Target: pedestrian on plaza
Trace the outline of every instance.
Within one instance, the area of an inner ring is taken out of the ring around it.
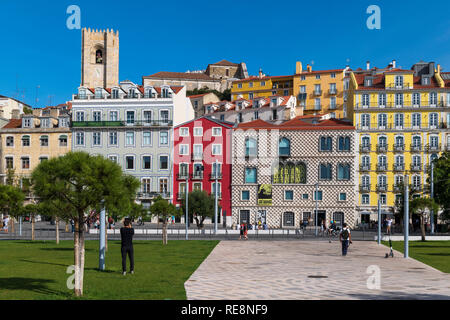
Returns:
[[[244,223],[241,223],[240,228],[240,235],[239,240],[243,239],[242,238],[243,235],[244,237],[244,230],[245,226],[244,228]]]
[[[70,221],[72,233],[76,232],[75,231],[75,228],[74,221],[72,218]]]
[[[7,233],[8,233],[9,219],[8,215],[5,215],[4,219],[3,220],[3,230]]]
[[[351,238],[351,234],[350,229],[345,222],[344,224],[343,222],[343,227],[341,232],[340,233],[340,239],[342,246],[342,255],[345,256],[347,255],[347,251],[350,244],[352,244]]]
[[[392,221],[391,217],[387,217],[386,220],[386,230],[387,234],[391,234],[391,229]]]
[[[248,240],[248,228],[247,224],[244,224],[244,239],[247,240]]]
[[[126,267],[127,253],[130,260],[130,273],[134,275],[134,252],[132,240],[134,233],[134,229],[129,218],[124,219],[124,227],[120,228],[121,240],[122,267],[123,275],[126,275]]]

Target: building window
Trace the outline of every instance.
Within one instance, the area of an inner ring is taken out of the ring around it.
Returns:
[[[159,181],[159,192],[164,194],[168,193],[168,179],[164,178],[161,178]]]
[[[361,203],[366,205],[370,203],[370,201],[369,194],[362,194],[362,199],[361,197],[362,201],[363,202]]]
[[[23,118],[23,127],[26,128],[32,127],[31,126],[31,119],[29,118]]]
[[[429,126],[430,128],[435,127],[439,126],[438,125],[438,114],[436,113],[430,113],[429,116]]]
[[[336,73],[331,73],[330,76],[332,78],[336,78]]]
[[[318,80],[319,80],[321,76],[319,75],[321,74],[316,74],[315,78]]]
[[[250,192],[248,190],[245,190],[241,191],[241,200],[244,201],[249,201],[250,197]]]
[[[148,146],[151,145],[151,132],[149,131],[143,131],[143,144],[144,146]]]
[[[180,136],[183,137],[188,137],[189,135],[189,128],[185,127],[181,128],[180,129]]]
[[[43,146],[47,146],[49,145],[49,141],[48,136],[44,135],[46,136],[41,136],[40,139],[40,145]]]
[[[319,169],[320,167],[319,178],[321,180],[331,180],[332,178],[332,168],[331,164],[320,164]]]
[[[134,170],[134,164],[135,160],[134,156],[126,156],[125,161],[126,165],[126,169],[129,170]]]
[[[41,163],[48,160],[48,157],[40,157],[39,159],[40,163]]]
[[[419,113],[413,113],[412,116],[412,126],[416,128],[420,128],[421,124],[421,114]]]
[[[404,124],[404,114],[398,113],[397,112],[394,116],[395,127],[398,129],[402,129]]]
[[[41,128],[50,128],[50,119],[48,118],[42,118],[41,121]]]
[[[310,196],[306,193],[304,193],[303,195],[302,193],[302,198],[303,200],[307,200],[309,197]]]
[[[402,88],[403,86],[403,76],[397,76],[399,75],[395,76],[395,86],[399,88]]]
[[[216,137],[218,136],[222,136],[222,128],[218,127],[214,127],[213,129],[213,133],[212,135]]]
[[[321,137],[320,140],[320,151],[332,151],[332,138],[330,137]]]
[[[118,112],[116,111],[110,111],[110,121],[118,121]]]
[[[7,137],[6,138],[6,146],[9,147],[14,147],[14,137],[10,136],[9,136]]]
[[[110,161],[115,162],[113,163],[118,163],[118,157],[114,155],[112,155],[108,157]]]
[[[167,170],[168,168],[168,156],[160,156],[159,159],[159,169],[163,170]]]
[[[413,94],[413,106],[417,106],[416,107],[420,106],[420,93],[416,93],[418,92],[414,93]]]
[[[84,145],[84,132],[77,132],[76,135],[76,145]]]
[[[339,201],[346,201],[347,199],[346,193],[339,193]]]
[[[22,139],[22,146],[26,147],[29,146],[30,146],[30,136],[26,135],[27,136],[23,136]]]
[[[386,205],[387,199],[386,194],[380,194],[380,201],[382,205]]]
[[[350,151],[350,137],[339,137],[338,142],[338,151]]]
[[[93,132],[93,145],[96,146],[100,146],[101,144],[101,133],[99,132]]]
[[[257,169],[255,168],[245,168],[245,183],[257,183]]]
[[[220,121],[224,121],[225,119],[224,120],[224,115],[222,115],[224,114],[220,115]]]
[[[22,165],[22,169],[29,169],[30,167],[30,161],[29,157],[22,157],[21,159]]]
[[[294,198],[294,194],[293,190],[285,190],[284,195],[284,199],[288,201],[292,201]]]
[[[126,132],[126,145],[130,146],[134,146],[134,140],[135,142],[134,138],[135,138],[134,132]]]
[[[222,145],[220,144],[213,144],[212,147],[212,155],[222,155]]]
[[[117,132],[109,132],[109,145],[117,145],[118,143],[118,139]]]
[[[6,170],[7,169],[13,169],[13,157],[5,157]]]
[[[84,112],[82,111],[77,111],[76,114],[76,120],[77,122],[81,122],[85,121]]]
[[[323,192],[320,190],[316,191],[314,191],[314,201],[321,201],[323,198]]]
[[[292,212],[284,212],[283,215],[283,225],[289,227],[293,227],[294,225],[294,213]]]
[[[151,193],[151,179],[147,178],[143,179],[142,178],[141,185],[141,189],[143,193]]]
[[[127,124],[132,125],[130,124],[134,124],[135,120],[135,112],[133,111],[127,111],[126,114],[126,120]]]
[[[160,134],[160,145],[168,145],[168,132],[166,131],[161,131]]]
[[[338,164],[338,173],[337,180],[350,180],[350,165],[348,164]]]
[[[67,135],[61,135],[59,138],[59,144],[62,148],[63,147],[67,146],[68,140],[68,139]]]
[[[167,110],[162,110],[161,112],[160,110],[160,114],[161,120],[162,122],[167,124],[169,121],[169,111]]]
[[[435,92],[430,92],[429,96],[429,100],[430,106],[436,106],[437,102],[437,93]]]
[[[179,147],[179,154],[182,155],[188,155],[189,153],[189,145],[185,144],[180,144]]]
[[[203,128],[201,127],[195,127],[194,130],[193,135],[194,133],[194,136],[198,137],[203,136]]]
[[[114,99],[118,99],[119,97],[119,90],[117,89],[113,89],[112,92],[112,98]]]
[[[93,121],[98,122],[102,121],[101,120],[101,112],[99,111],[94,111],[93,114]]]
[[[288,138],[284,137],[282,137],[279,141],[279,156],[290,156],[290,141]]]
[[[143,156],[142,159],[142,165],[143,169],[147,170],[151,169],[151,156]]]

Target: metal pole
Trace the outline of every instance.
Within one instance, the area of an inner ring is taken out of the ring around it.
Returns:
[[[106,215],[104,206],[104,202],[102,200],[102,208],[100,214],[100,231],[99,229],[100,235],[99,256],[99,269],[101,270],[105,270],[105,254],[106,234],[105,236],[106,229],[106,225],[105,221],[106,219]]]
[[[409,254],[409,202],[409,177],[407,174],[405,177],[405,181],[404,202],[404,258],[408,258]]]
[[[20,216],[19,219],[19,235],[22,236],[22,216]]]
[[[315,234],[317,237],[318,233],[318,227],[317,229],[318,225],[318,183],[316,183],[316,196],[315,194],[316,199],[316,203],[315,218]]]
[[[216,158],[216,164],[214,174],[215,172],[215,216],[214,229],[214,233],[217,234],[217,229],[218,211],[218,161]]]
[[[188,240],[188,225],[189,221],[188,214],[188,175],[186,178],[186,193],[185,191],[186,199],[186,207],[185,218],[186,232],[185,239]]]
[[[382,201],[378,200],[378,243],[380,246],[381,242],[381,202]]]
[[[433,199],[434,197],[434,161],[432,161],[431,164],[431,177],[430,194],[430,198]],[[431,234],[434,234],[434,210],[431,210],[430,216],[431,222],[430,221],[431,229]]]

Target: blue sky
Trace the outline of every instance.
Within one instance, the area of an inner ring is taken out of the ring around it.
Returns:
[[[263,0],[217,1],[213,0],[171,1],[84,1],[46,0],[27,1],[1,0],[0,5],[0,94],[15,97],[36,107],[36,86],[40,86],[38,93],[39,108],[52,102],[53,105],[70,100],[80,83],[81,55],[81,30],[68,30],[66,25],[68,5],[77,4],[81,10],[81,26],[101,29],[112,28],[120,32],[120,79],[141,83],[141,76],[161,71],[182,71],[206,68],[207,64],[224,59],[234,62],[246,62],[250,74],[257,74],[260,66],[266,74],[281,75],[294,73],[295,61],[302,61],[303,65],[313,62],[313,70],[344,67],[348,63],[352,68],[363,67],[368,59],[372,66],[384,67],[393,59],[397,59],[397,66],[408,68],[419,60],[439,62],[444,69],[450,71],[450,1],[381,1],[371,0],[315,1],[287,0],[283,1]],[[367,6],[377,4],[381,10],[381,30],[369,30],[366,26]]]

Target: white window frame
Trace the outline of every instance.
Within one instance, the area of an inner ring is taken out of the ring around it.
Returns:
[[[136,155],[134,154],[125,154],[124,157],[124,170],[129,171],[136,171],[137,166]],[[133,157],[133,169],[127,169],[127,157]]]
[[[196,137],[202,137],[203,135],[203,127],[194,127],[193,130],[193,136]],[[196,130],[198,130],[201,132],[198,134],[196,134]]]
[[[153,158],[151,154],[142,154],[141,157],[141,170],[148,171],[152,170],[153,168]],[[150,167],[149,169],[145,168],[144,167],[144,157],[150,157]]]
[[[179,136],[182,137],[189,137],[189,127],[183,127],[179,128]],[[185,132],[184,134],[183,131],[187,131],[187,133]]]
[[[136,133],[133,131],[125,131],[125,147],[135,147],[136,143]],[[132,133],[133,135],[133,144],[129,144],[128,141],[128,133]]]
[[[215,137],[221,137],[222,135],[222,128],[220,127],[213,127],[212,130],[212,136]],[[221,133],[217,134],[214,133],[215,129],[219,129],[221,131],[219,132]]]
[[[221,156],[223,151],[222,144],[212,144],[211,153],[214,156]],[[214,154],[215,147],[220,147],[220,153],[216,154],[215,152]]]
[[[190,144],[179,144],[179,155],[182,156],[188,156],[190,154],[189,145]],[[182,151],[185,147],[186,153],[182,153]]]
[[[142,133],[142,147],[151,146],[152,146],[153,134],[154,133],[150,130],[143,130]],[[144,133],[148,133],[146,132],[150,133],[150,143],[148,144],[145,143]]]

